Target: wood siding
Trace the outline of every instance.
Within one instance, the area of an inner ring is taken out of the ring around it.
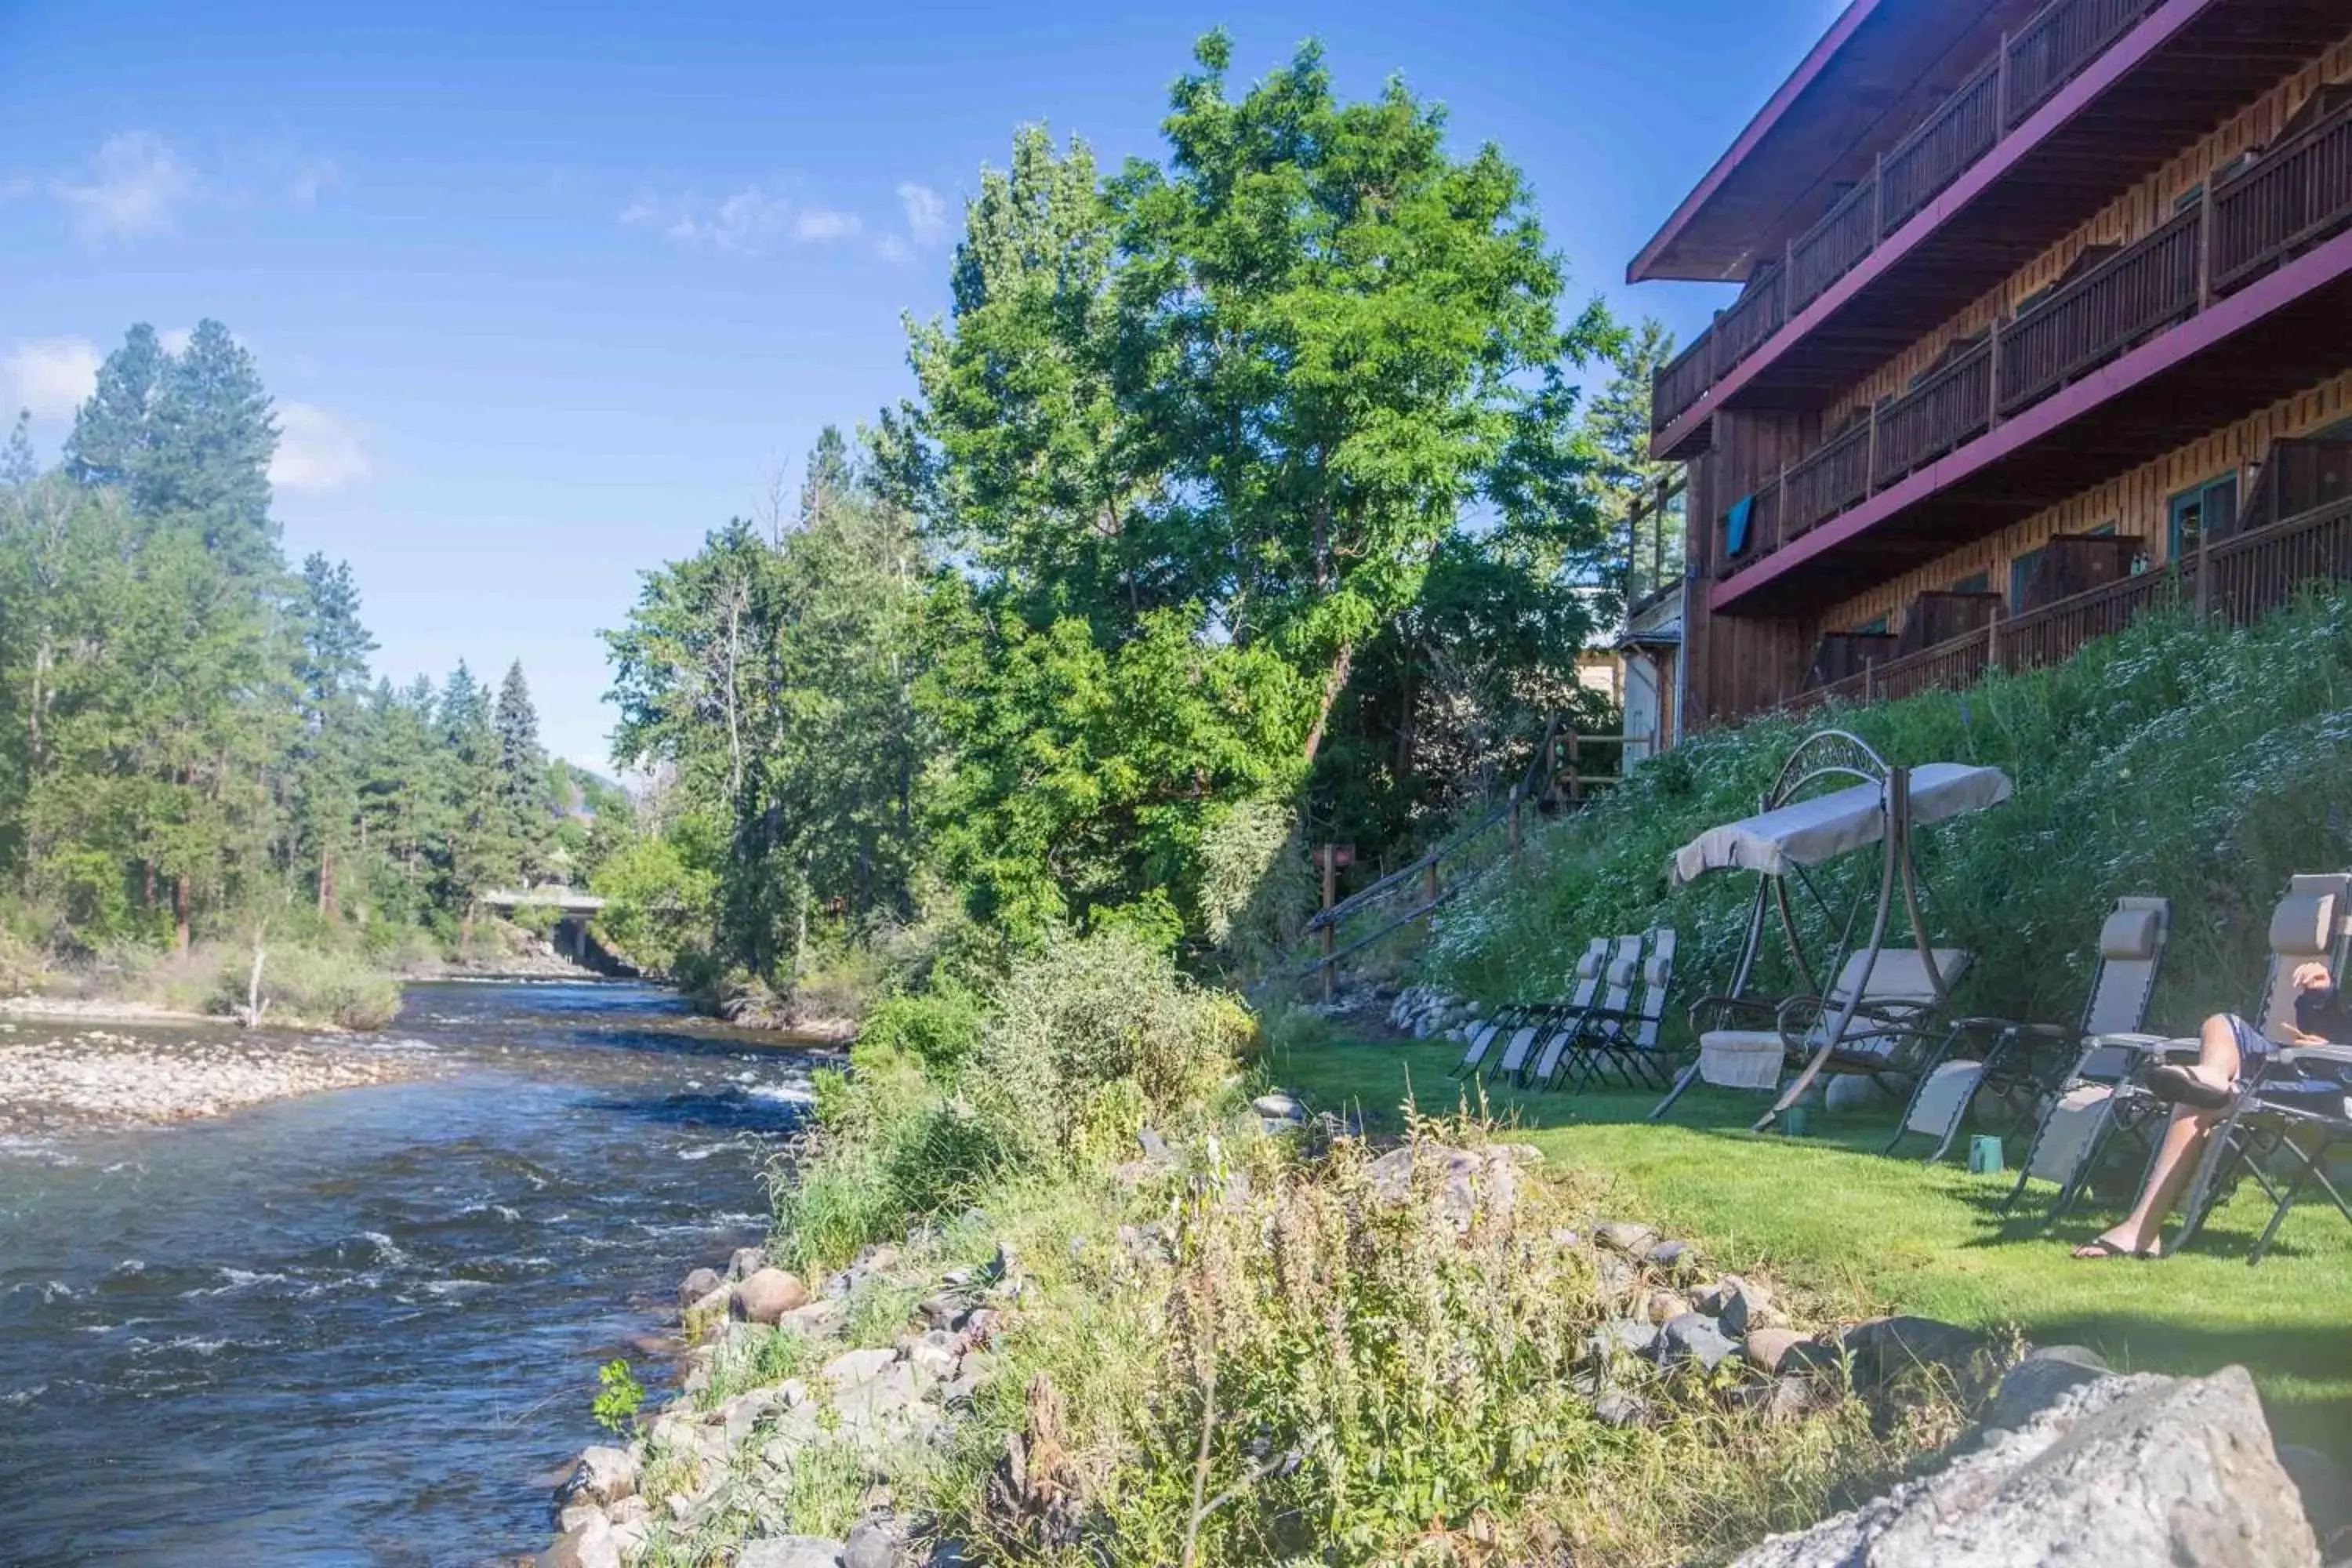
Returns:
[[[2232,471],[2240,472],[2239,496],[2242,510],[2272,442],[2279,437],[2309,435],[2352,417],[2352,371],[2284,400],[2008,528],[1832,607],[1815,625],[1813,633],[1849,629],[1885,616],[1899,626],[1909,603],[1921,593],[1946,589],[1979,573],[1987,574],[1992,590],[2007,591],[2012,561],[2043,545],[2053,534],[2085,532],[2113,524],[2117,532],[2143,537],[2152,566],[2163,566],[2168,555],[2168,500],[2182,490]]]

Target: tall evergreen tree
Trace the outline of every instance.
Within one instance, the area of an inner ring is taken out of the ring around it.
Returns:
[[[539,736],[538,719],[520,662],[512,663],[501,684],[494,713],[498,749],[499,789],[506,835],[519,876],[528,882],[549,870],[549,855],[552,847],[553,823],[549,808],[548,760]]]
[[[368,655],[376,646],[360,621],[358,591],[347,563],[331,565],[315,552],[302,564],[297,609],[299,643],[294,669],[301,730],[295,754],[299,838],[314,870],[317,906],[321,915],[332,919],[338,911],[337,868],[359,823],[361,727]]]

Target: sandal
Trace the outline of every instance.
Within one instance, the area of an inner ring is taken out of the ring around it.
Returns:
[[[2075,1248],[2071,1256],[2079,1260],[2103,1260],[2114,1258],[2146,1258],[2150,1255],[2147,1252],[2127,1249],[2101,1237]]]
[[[2161,1100],[2211,1110],[2225,1110],[2235,1098],[2231,1089],[2213,1086],[2198,1078],[2189,1068],[2172,1064],[2165,1064],[2149,1068],[2146,1080],[2149,1091]]]

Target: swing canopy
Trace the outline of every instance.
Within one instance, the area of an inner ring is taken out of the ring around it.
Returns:
[[[1780,878],[1794,868],[1815,866],[1885,839],[1892,813],[1885,782],[1858,784],[1769,809],[1749,817],[1706,830],[1675,852],[1672,878],[1677,887],[1716,869],[1743,869]],[[2000,804],[2011,796],[2011,781],[1999,768],[1956,763],[1929,763],[1909,770],[1907,807],[1908,826],[1937,822]]]

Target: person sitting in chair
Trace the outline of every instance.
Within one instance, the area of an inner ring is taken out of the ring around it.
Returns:
[[[2252,1078],[2280,1045],[2316,1045],[2352,1038],[2329,969],[2316,962],[2299,965],[2289,978],[2295,995],[2295,1024],[2284,1042],[2273,1042],[2242,1016],[2223,1013],[2207,1018],[2200,1030],[2199,1058],[2194,1065],[2165,1064],[2149,1069],[2145,1079],[2151,1093],[2175,1106],[2133,1210],[2121,1223],[2074,1251],[2075,1258],[2157,1258],[2164,1219],[2190,1180],[2206,1141],[2226,1114],[2241,1079]]]

